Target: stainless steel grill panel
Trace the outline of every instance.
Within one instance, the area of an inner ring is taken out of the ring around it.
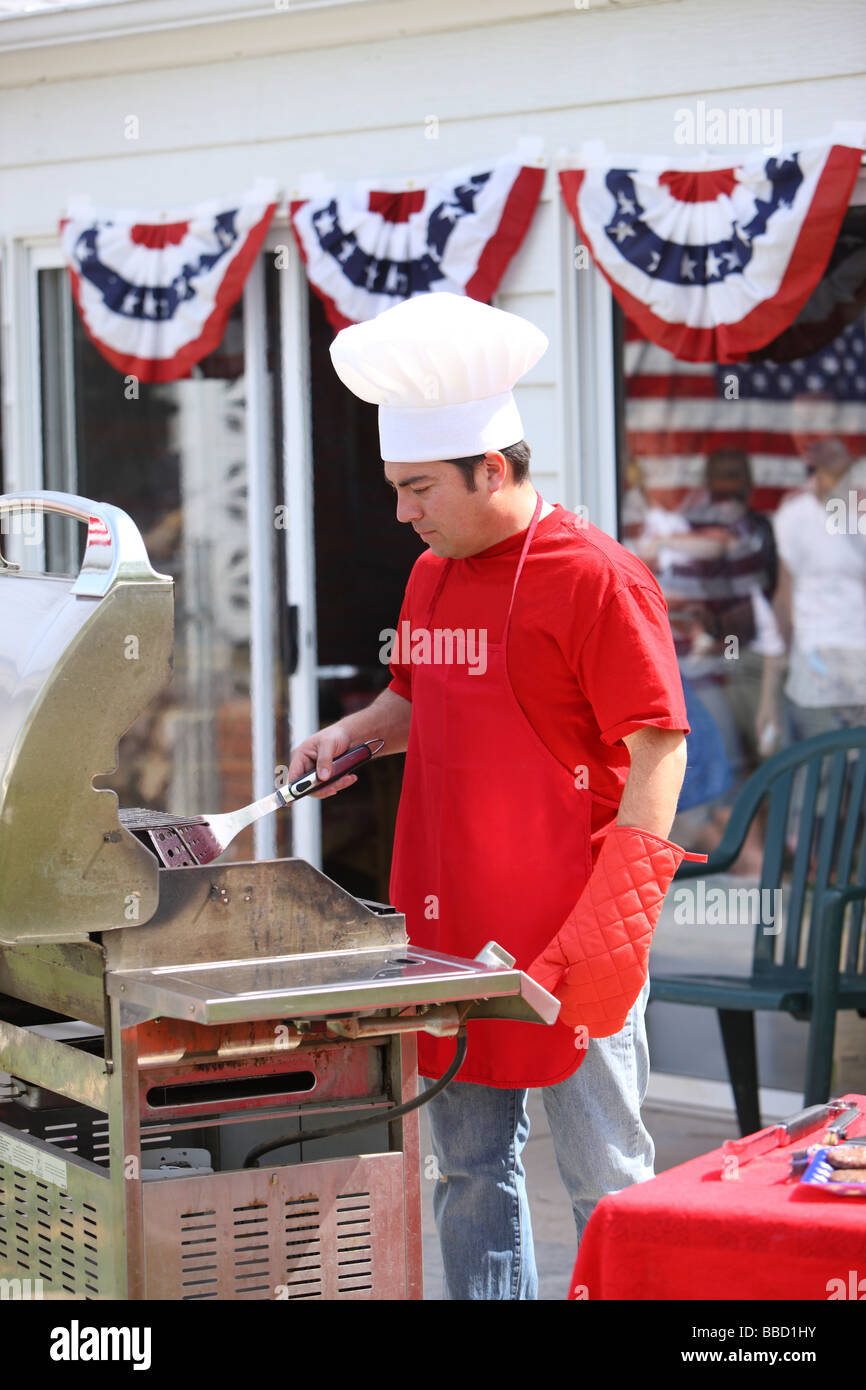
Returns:
[[[296,1167],[256,1169],[198,1179],[192,1177],[147,1184],[143,1192],[146,1232],[146,1297],[150,1299],[216,1300],[399,1299],[406,1298],[405,1227],[403,1204],[403,1154],[395,1152],[303,1164]]]
[[[0,1271],[4,1276],[41,1281],[41,1296],[88,1300],[118,1297],[111,1254],[112,1194],[109,1175],[88,1164],[67,1163],[67,1189],[61,1189],[24,1168],[0,1159]]]

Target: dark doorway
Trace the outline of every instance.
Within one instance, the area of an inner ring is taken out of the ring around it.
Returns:
[[[389,683],[389,668],[379,660],[383,629],[396,628],[406,580],[422,546],[412,529],[396,522],[393,492],[384,480],[379,449],[376,407],[359,400],[342,385],[333,368],[328,351],[334,335],[318,297],[309,292],[312,429],[320,724],[328,724],[367,705]],[[323,869],[331,877],[355,895],[386,901],[394,825],[404,758],[394,757],[375,762],[348,791],[322,802]]]

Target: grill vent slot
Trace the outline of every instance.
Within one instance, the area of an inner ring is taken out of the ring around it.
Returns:
[[[53,1280],[54,1264],[54,1252],[52,1247],[51,1232],[52,1231],[50,1190],[47,1183],[36,1181],[36,1222],[34,1233],[39,1277],[49,1281]]]
[[[263,1201],[254,1201],[242,1206],[234,1206],[232,1230],[235,1295],[249,1297],[273,1297],[273,1283],[270,1278],[270,1253],[271,1225],[268,1204]]]
[[[216,1210],[212,1208],[206,1210],[189,1212],[183,1215],[180,1222],[181,1268],[181,1297],[185,1300],[200,1300],[217,1297],[218,1287],[218,1263]]]
[[[10,1170],[0,1163],[0,1268],[6,1267],[10,1261],[10,1246],[9,1242],[10,1228],[10,1210],[6,1179],[6,1175]]]
[[[287,1199],[285,1203],[284,1231],[285,1235],[285,1271],[283,1278],[289,1300],[298,1299],[321,1298],[323,1293],[321,1219],[318,1196]]]
[[[369,1191],[338,1194],[336,1205],[336,1236],[339,1295],[372,1289],[372,1217]]]

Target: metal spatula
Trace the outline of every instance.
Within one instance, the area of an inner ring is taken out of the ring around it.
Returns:
[[[354,747],[333,760],[331,777],[320,782],[314,769],[292,783],[234,812],[190,817],[180,817],[144,809],[121,809],[119,816],[122,825],[156,853],[164,866],[170,868],[208,864],[217,859],[241,831],[262,817],[336,781],[368,760],[384,746],[384,740],[378,739]]]

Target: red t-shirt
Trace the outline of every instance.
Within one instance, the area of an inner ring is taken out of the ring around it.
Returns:
[[[621,737],[646,725],[689,732],[683,693],[664,597],[653,575],[638,558],[604,533],[558,506],[539,522],[517,589],[508,642],[507,668],[514,693],[527,719],[550,751],[569,771],[585,766],[593,804],[593,835],[603,832],[615,815],[631,762]],[[475,555],[454,562],[436,606],[432,628],[486,631],[489,643],[500,642],[517,565],[526,531]],[[402,605],[399,631],[423,628],[433,593],[446,561],[425,550],[413,566]],[[398,641],[390,688],[411,701],[413,665]]]

